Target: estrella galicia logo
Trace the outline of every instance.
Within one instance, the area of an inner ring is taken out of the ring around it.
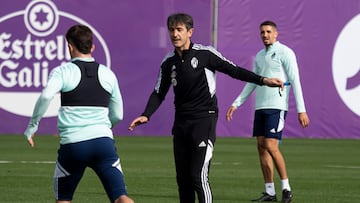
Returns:
[[[24,10],[16,11],[9,13],[4,16],[0,16],[0,99],[0,108],[17,115],[26,116],[31,116],[33,107],[41,91],[46,85],[50,71],[61,64],[70,61],[70,56],[64,35],[69,27],[75,24],[82,24],[86,25],[92,29],[94,36],[94,42],[96,49],[94,56],[97,62],[104,64],[111,68],[111,62],[108,48],[102,36],[98,33],[96,29],[84,20],[72,14],[58,10],[55,4],[49,0],[33,0],[26,5]],[[51,117],[57,115],[60,104],[60,99],[58,94],[54,99],[44,117]]]
[[[332,68],[332,72],[335,85],[337,91],[342,100],[351,111],[360,116],[360,107],[359,103],[360,97],[360,59],[358,51],[358,44],[360,44],[360,38],[358,37],[360,33],[360,14],[350,20],[345,26],[338,37],[333,51]]]

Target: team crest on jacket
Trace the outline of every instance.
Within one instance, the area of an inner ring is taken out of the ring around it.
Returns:
[[[191,59],[191,64],[194,69],[198,67],[198,59],[194,57]]]

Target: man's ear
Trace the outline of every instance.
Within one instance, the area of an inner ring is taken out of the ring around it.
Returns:
[[[188,34],[190,38],[191,37],[193,33],[194,29],[195,28],[191,28],[188,30]]]
[[[95,45],[93,43],[90,51],[92,53],[95,49]]]
[[[70,53],[72,53],[74,50],[74,48],[72,44],[70,43],[68,43],[68,48]]]

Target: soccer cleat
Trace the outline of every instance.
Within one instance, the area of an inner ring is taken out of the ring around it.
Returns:
[[[293,195],[292,195],[291,191],[289,191],[285,189],[282,191],[282,202],[285,203],[290,203],[292,200]]]
[[[265,192],[262,193],[264,194],[260,197],[256,199],[251,200],[251,201],[256,202],[276,202],[277,200],[276,195],[273,196],[268,194]]]

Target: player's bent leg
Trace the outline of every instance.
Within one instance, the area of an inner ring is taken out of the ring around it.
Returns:
[[[93,169],[99,177],[108,196],[112,203],[113,202],[119,202],[118,199],[121,200],[126,203],[130,201],[131,199],[128,200],[127,195],[126,187],[121,167],[120,160],[118,157],[116,161],[109,162],[104,160],[100,165],[100,163],[95,167],[93,167]]]
[[[76,188],[80,180],[83,175],[85,168],[85,167],[80,164],[76,166],[69,167],[69,163],[73,163],[72,162],[66,163],[61,164],[61,158],[60,156],[58,160],[56,163],[54,174],[53,182],[53,186],[55,198],[56,201],[60,203],[64,203],[71,202],[72,198]]]
[[[95,140],[96,144],[93,148],[96,158],[89,166],[93,169],[100,179],[108,197],[111,202],[115,202],[120,197],[124,195],[127,196],[127,192],[122,169],[120,159],[116,152],[116,148],[114,144],[114,140],[107,138],[100,138]]]

